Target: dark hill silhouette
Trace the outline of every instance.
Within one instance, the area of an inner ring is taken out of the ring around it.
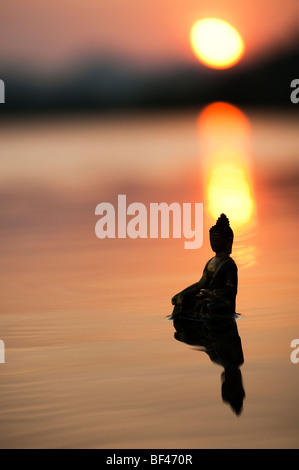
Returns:
[[[294,107],[290,100],[290,83],[295,78],[299,78],[299,47],[286,51],[281,51],[279,55],[262,59],[252,65],[241,65],[225,70],[209,69],[197,63],[147,71],[124,63],[117,63],[110,60],[98,59],[86,61],[70,68],[67,73],[56,76],[46,82],[33,75],[25,74],[20,70],[9,70],[1,67],[0,77],[4,80],[6,87],[6,104],[1,109],[1,114],[20,112],[95,111],[134,109],[150,109],[180,107],[196,107],[217,100],[229,101],[235,104],[257,106],[277,106]]]

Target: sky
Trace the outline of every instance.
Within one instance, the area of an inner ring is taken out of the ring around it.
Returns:
[[[246,46],[246,60],[251,60],[264,54],[275,53],[282,47],[291,43],[299,26],[299,0],[252,0],[248,1],[232,0],[144,0],[45,0],[11,0],[2,3],[0,21],[0,65],[9,64],[33,67],[48,71],[64,68],[87,57],[106,57],[135,63],[141,66],[152,66],[171,63],[192,62],[196,61],[190,46],[189,36],[192,25],[198,20],[205,17],[218,17],[230,22],[243,36]]]

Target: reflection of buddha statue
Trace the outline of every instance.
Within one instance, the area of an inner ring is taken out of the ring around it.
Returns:
[[[202,277],[198,282],[188,287],[173,297],[171,302],[174,306],[173,317],[177,315],[192,318],[198,318],[206,314],[222,315],[226,313],[235,313],[235,302],[237,291],[238,280],[237,267],[234,261],[230,256],[232,249],[233,239],[234,235],[227,218],[225,214],[221,214],[216,223],[210,230],[210,242],[212,250],[217,254],[207,262],[204,269]]]
[[[241,414],[243,406],[243,401],[245,397],[245,393],[242,382],[242,376],[240,368],[244,361],[242,346],[235,318],[228,316],[204,318],[200,320],[194,320],[183,318],[177,315],[174,319],[174,324],[175,332],[174,336],[177,340],[193,346],[197,349],[206,352],[209,356],[212,362],[222,366],[224,370],[221,376],[222,382],[221,392],[223,401],[229,403],[232,409],[237,415]]]

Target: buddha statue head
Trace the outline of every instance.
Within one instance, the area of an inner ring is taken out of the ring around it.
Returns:
[[[225,253],[229,255],[232,251],[232,246],[233,242],[234,234],[230,226],[229,220],[223,212],[218,219],[215,225],[211,227],[209,232],[210,234],[210,242],[212,250],[216,253]]]

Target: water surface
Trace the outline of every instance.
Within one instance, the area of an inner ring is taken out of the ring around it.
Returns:
[[[6,363],[0,365],[1,421],[0,448],[297,448],[299,441],[298,383],[299,365],[290,362],[291,340],[299,337],[298,300],[298,250],[297,183],[298,117],[291,115],[257,113],[248,110],[246,114],[251,126],[250,151],[256,208],[255,220],[247,229],[236,234],[233,255],[239,267],[239,288],[236,308],[243,314],[237,321],[245,362],[240,367],[245,395],[241,414],[237,415],[229,404],[222,400],[221,391],[223,366],[214,363],[206,353],[175,339],[173,323],[165,317],[171,313],[170,297],[178,291],[199,279],[206,261],[212,256],[207,235],[212,218],[205,211],[203,247],[198,250],[184,250],[183,240],[98,240],[95,235],[95,206],[102,201],[116,203],[118,194],[127,194],[129,202],[205,202],[204,183],[201,171],[201,142],[197,126],[197,113],[50,120],[13,123],[0,129],[4,169],[1,174],[1,338],[5,341]]]

